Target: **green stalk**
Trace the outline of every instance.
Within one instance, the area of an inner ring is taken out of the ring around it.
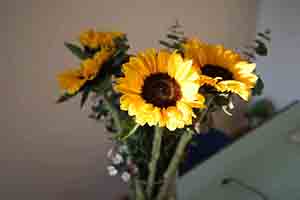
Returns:
[[[136,199],[134,200],[146,200],[143,190],[143,189],[140,183],[139,182],[138,178],[135,178],[134,183],[135,181],[134,185],[135,183],[135,195]]]
[[[165,200],[169,187],[170,186],[172,181],[176,175],[177,169],[181,160],[182,157],[185,151],[185,149],[187,145],[192,138],[193,132],[191,131],[187,131],[182,135],[176,150],[176,151],[172,158],[172,159],[165,173],[164,174],[164,183],[161,188],[157,197],[157,200]]]
[[[148,166],[149,172],[149,174],[147,184],[147,188],[146,190],[148,198],[151,199],[154,184],[155,180],[157,165],[160,155],[160,151],[162,138],[163,129],[159,127],[155,127],[155,136],[154,134],[152,149],[151,160]]]
[[[192,138],[193,134],[193,131],[188,129],[181,137],[181,138],[175,152],[169,165],[165,173],[164,174],[164,183],[161,188],[158,194],[157,199],[158,200],[164,200],[167,194],[169,188],[176,175],[177,170],[182,157],[186,148],[186,147]],[[214,99],[214,97],[213,97],[207,102],[207,106],[206,108],[201,114],[199,120],[201,124],[205,116],[209,111],[210,106],[212,103]]]
[[[103,101],[106,106],[110,111],[112,117],[116,126],[118,133],[122,133],[122,128],[120,119],[118,110],[115,107],[108,98],[107,95],[103,95]]]

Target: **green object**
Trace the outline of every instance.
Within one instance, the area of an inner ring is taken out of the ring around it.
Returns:
[[[252,91],[252,95],[256,96],[260,96],[263,92],[264,87],[264,83],[260,76],[258,76],[258,79],[256,84]]]
[[[147,186],[146,190],[148,198],[151,199],[156,175],[157,164],[160,157],[160,153],[162,140],[163,128],[157,127],[155,127],[154,137],[153,141],[151,157],[151,161],[150,161],[148,166],[149,172],[148,180],[147,182]]]
[[[64,44],[66,47],[67,48],[71,51],[72,54],[76,56],[80,59],[83,60],[88,58],[88,57],[81,48],[76,45],[66,42]]]
[[[77,93],[73,94],[71,94],[65,93],[61,95],[56,101],[57,104],[62,103],[67,101],[73,97],[77,95]]]

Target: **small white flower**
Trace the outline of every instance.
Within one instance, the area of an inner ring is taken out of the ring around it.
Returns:
[[[107,153],[107,158],[112,159],[113,155],[113,148],[110,148],[108,152]]]
[[[117,169],[113,166],[108,166],[107,169],[110,176],[116,176],[118,173]]]
[[[128,172],[123,172],[121,176],[121,177],[124,182],[128,182],[130,180],[131,176]]]
[[[114,155],[112,159],[112,161],[114,165],[118,165],[122,163],[123,161],[124,163],[124,161],[123,157],[119,154],[118,153]]]
[[[228,106],[230,110],[234,109],[234,105],[232,100],[230,100]]]

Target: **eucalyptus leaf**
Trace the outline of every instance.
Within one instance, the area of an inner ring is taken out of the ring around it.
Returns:
[[[106,76],[99,78],[96,80],[94,82],[91,89],[99,95],[99,94],[103,94],[104,92],[110,88],[111,88],[111,77],[110,75],[106,75]]]
[[[264,33],[258,32],[260,33],[257,33],[258,36],[268,41],[269,43],[271,40],[271,38],[267,35]]]
[[[260,76],[258,76],[258,81],[257,79],[256,85],[253,89],[252,91],[252,95],[257,96],[261,95],[263,91],[264,87],[264,83]]]
[[[128,130],[126,130],[122,133],[117,135],[116,138],[120,140],[125,140],[134,134],[138,129],[140,125],[138,124],[136,124]]]
[[[69,49],[73,55],[77,56],[79,59],[83,60],[88,58],[88,54],[87,56],[84,51],[79,47],[76,45],[69,43],[66,42],[64,43],[65,47]]]
[[[159,40],[159,43],[163,46],[164,46],[168,48],[173,48],[173,45],[165,41],[161,40]]]
[[[92,88],[88,87],[84,89],[82,93],[80,104],[80,108],[84,108],[83,107],[85,103],[88,98],[89,95],[91,91],[91,89]]]
[[[59,97],[56,101],[57,104],[62,103],[70,99],[75,96],[77,95],[75,94],[71,94],[65,93]]]
[[[268,50],[266,44],[262,41],[258,39],[255,40],[255,41],[257,45],[257,47],[255,49],[256,54],[257,54],[261,56],[267,56],[268,52]]]
[[[180,37],[174,34],[167,34],[167,38],[175,40],[180,40]]]

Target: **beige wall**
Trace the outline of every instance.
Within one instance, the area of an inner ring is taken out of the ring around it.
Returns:
[[[55,105],[54,102],[59,93],[54,76],[66,67],[77,65],[78,61],[62,46],[64,41],[74,39],[81,30],[90,27],[97,27],[104,30],[120,30],[128,33],[133,49],[152,47],[157,47],[157,39],[161,38],[169,25],[177,18],[185,25],[187,33],[201,36],[206,40],[223,43],[231,47],[238,47],[250,39],[255,29],[256,1],[230,0],[185,0],[167,0],[163,1],[153,0],[142,1],[92,0],[87,1],[79,0],[25,0],[2,0],[0,8],[1,35],[0,39],[1,43],[1,114],[0,157],[0,199],[15,200],[19,199],[68,200],[79,200],[114,199],[125,190],[125,185],[117,178],[108,177],[105,170],[106,161],[104,157],[109,143],[101,125],[87,118],[88,110],[80,111],[78,105],[78,98],[64,105]]]

